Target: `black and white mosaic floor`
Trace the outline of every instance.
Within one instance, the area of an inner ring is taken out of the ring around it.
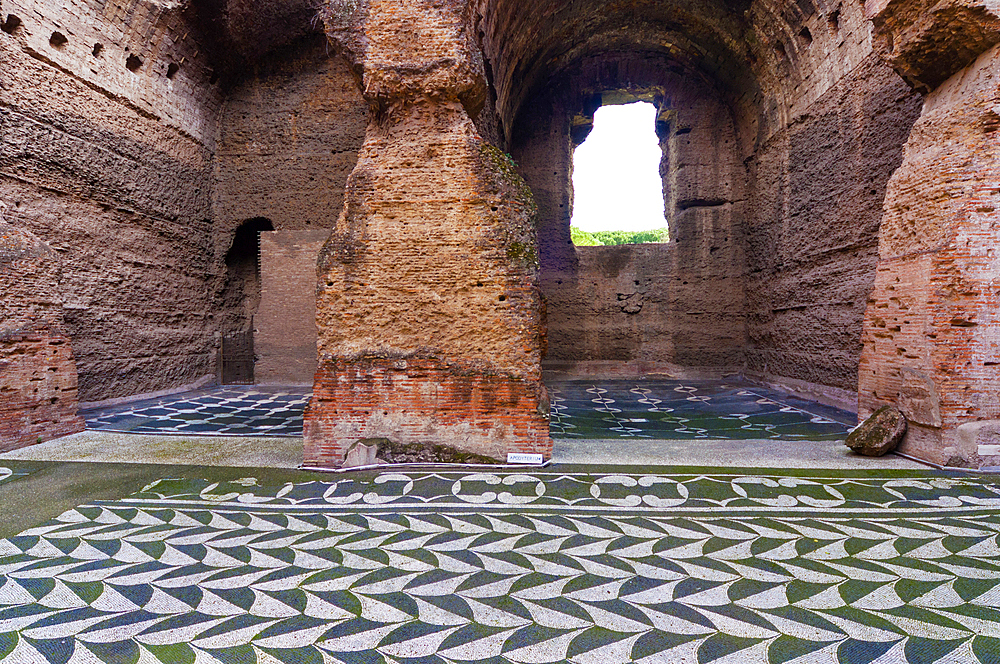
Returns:
[[[855,422],[853,414],[758,386],[722,381],[645,381],[561,382],[549,384],[551,405],[550,428],[554,438],[746,439],[827,440],[843,439]],[[90,429],[139,433],[295,436],[302,435],[303,410],[309,399],[308,389],[226,386],[83,413]]]
[[[550,429],[554,438],[576,438],[725,439],[836,440],[844,438],[857,421],[854,414],[785,394],[769,388],[730,381],[691,381],[655,380],[631,381],[618,380],[601,382],[579,381],[554,383],[548,386],[551,404]]]
[[[0,661],[5,664],[365,662],[393,663],[692,662],[783,663],[787,662],[993,664],[1000,661],[1000,486],[985,479],[916,472],[863,477],[846,473],[780,474],[678,473],[396,473],[267,487],[251,479],[221,484],[198,480],[162,480],[125,499],[87,504],[0,543]]]
[[[258,386],[220,386],[214,388],[179,394],[107,408],[83,412],[89,429],[138,433],[220,435],[302,436],[303,413],[310,394],[307,388],[273,388]]]

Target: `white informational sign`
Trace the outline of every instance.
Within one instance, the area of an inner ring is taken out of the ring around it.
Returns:
[[[508,453],[507,458],[507,464],[524,464],[539,465],[543,463],[543,454],[512,453]]]

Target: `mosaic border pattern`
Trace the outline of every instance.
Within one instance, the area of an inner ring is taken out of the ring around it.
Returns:
[[[364,662],[397,663],[685,662],[996,663],[1000,646],[1000,487],[980,479],[929,475],[858,479],[738,475],[424,473],[259,488],[253,478],[227,483],[162,479],[126,500],[88,504],[0,543],[0,659],[4,664]],[[790,497],[811,508],[808,515],[779,511]],[[688,487],[685,503],[667,506],[644,499],[677,500],[680,486]],[[612,487],[633,489],[640,501],[604,493]],[[699,512],[677,512],[686,504]]]

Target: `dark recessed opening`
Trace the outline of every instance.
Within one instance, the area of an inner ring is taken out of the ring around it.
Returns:
[[[778,57],[782,59],[787,59],[787,53],[784,44],[781,42],[776,42],[774,45],[774,50]]]
[[[212,71],[210,76],[209,83],[214,85],[218,80],[218,74],[214,71]]]
[[[49,42],[51,46],[59,48],[65,45],[68,41],[67,37],[61,33],[56,31],[51,34]]]
[[[8,34],[13,34],[17,28],[21,25],[21,20],[16,16],[12,14],[8,14],[7,19],[0,26],[0,30]]]
[[[128,70],[132,72],[136,72],[143,64],[142,60],[137,56],[131,53],[126,60],[126,64],[125,65]]]
[[[840,10],[838,9],[831,12],[828,16],[828,25],[831,31],[831,32],[835,33],[839,32],[840,26]]]
[[[179,69],[179,65],[175,63],[170,63],[167,69],[166,76],[169,79],[173,79]]]
[[[104,47],[102,43],[95,43],[93,47],[92,53],[94,57],[99,57]]]
[[[803,27],[799,33],[799,37],[804,44],[807,45],[811,44],[813,40],[812,34],[807,27]]]

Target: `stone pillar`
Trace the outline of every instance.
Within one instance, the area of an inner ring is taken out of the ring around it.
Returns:
[[[83,430],[85,424],[78,414],[76,367],[69,340],[62,328],[62,307],[58,292],[59,261],[51,249],[28,231],[9,225],[2,220],[3,205],[0,201],[0,453]]]
[[[884,402],[899,406],[911,423],[901,451],[941,464],[979,466],[1000,465],[1000,77],[1000,16],[998,3],[967,0],[869,0],[866,9],[875,26],[876,45],[886,60],[914,86],[927,92],[924,107],[905,148],[903,163],[888,184],[880,235],[877,274],[865,317],[859,375],[859,408],[863,418]]]
[[[387,438],[394,442],[445,445],[505,461],[507,452],[551,453],[545,392],[539,371],[544,341],[542,302],[538,287],[534,202],[508,156],[481,138],[473,122],[488,93],[481,56],[467,32],[465,0],[332,0],[324,14],[328,35],[347,55],[370,108],[370,121],[356,167],[348,181],[344,208],[319,258],[317,301],[319,363],[305,425],[305,459],[308,464],[343,465],[347,449],[360,438]]]

